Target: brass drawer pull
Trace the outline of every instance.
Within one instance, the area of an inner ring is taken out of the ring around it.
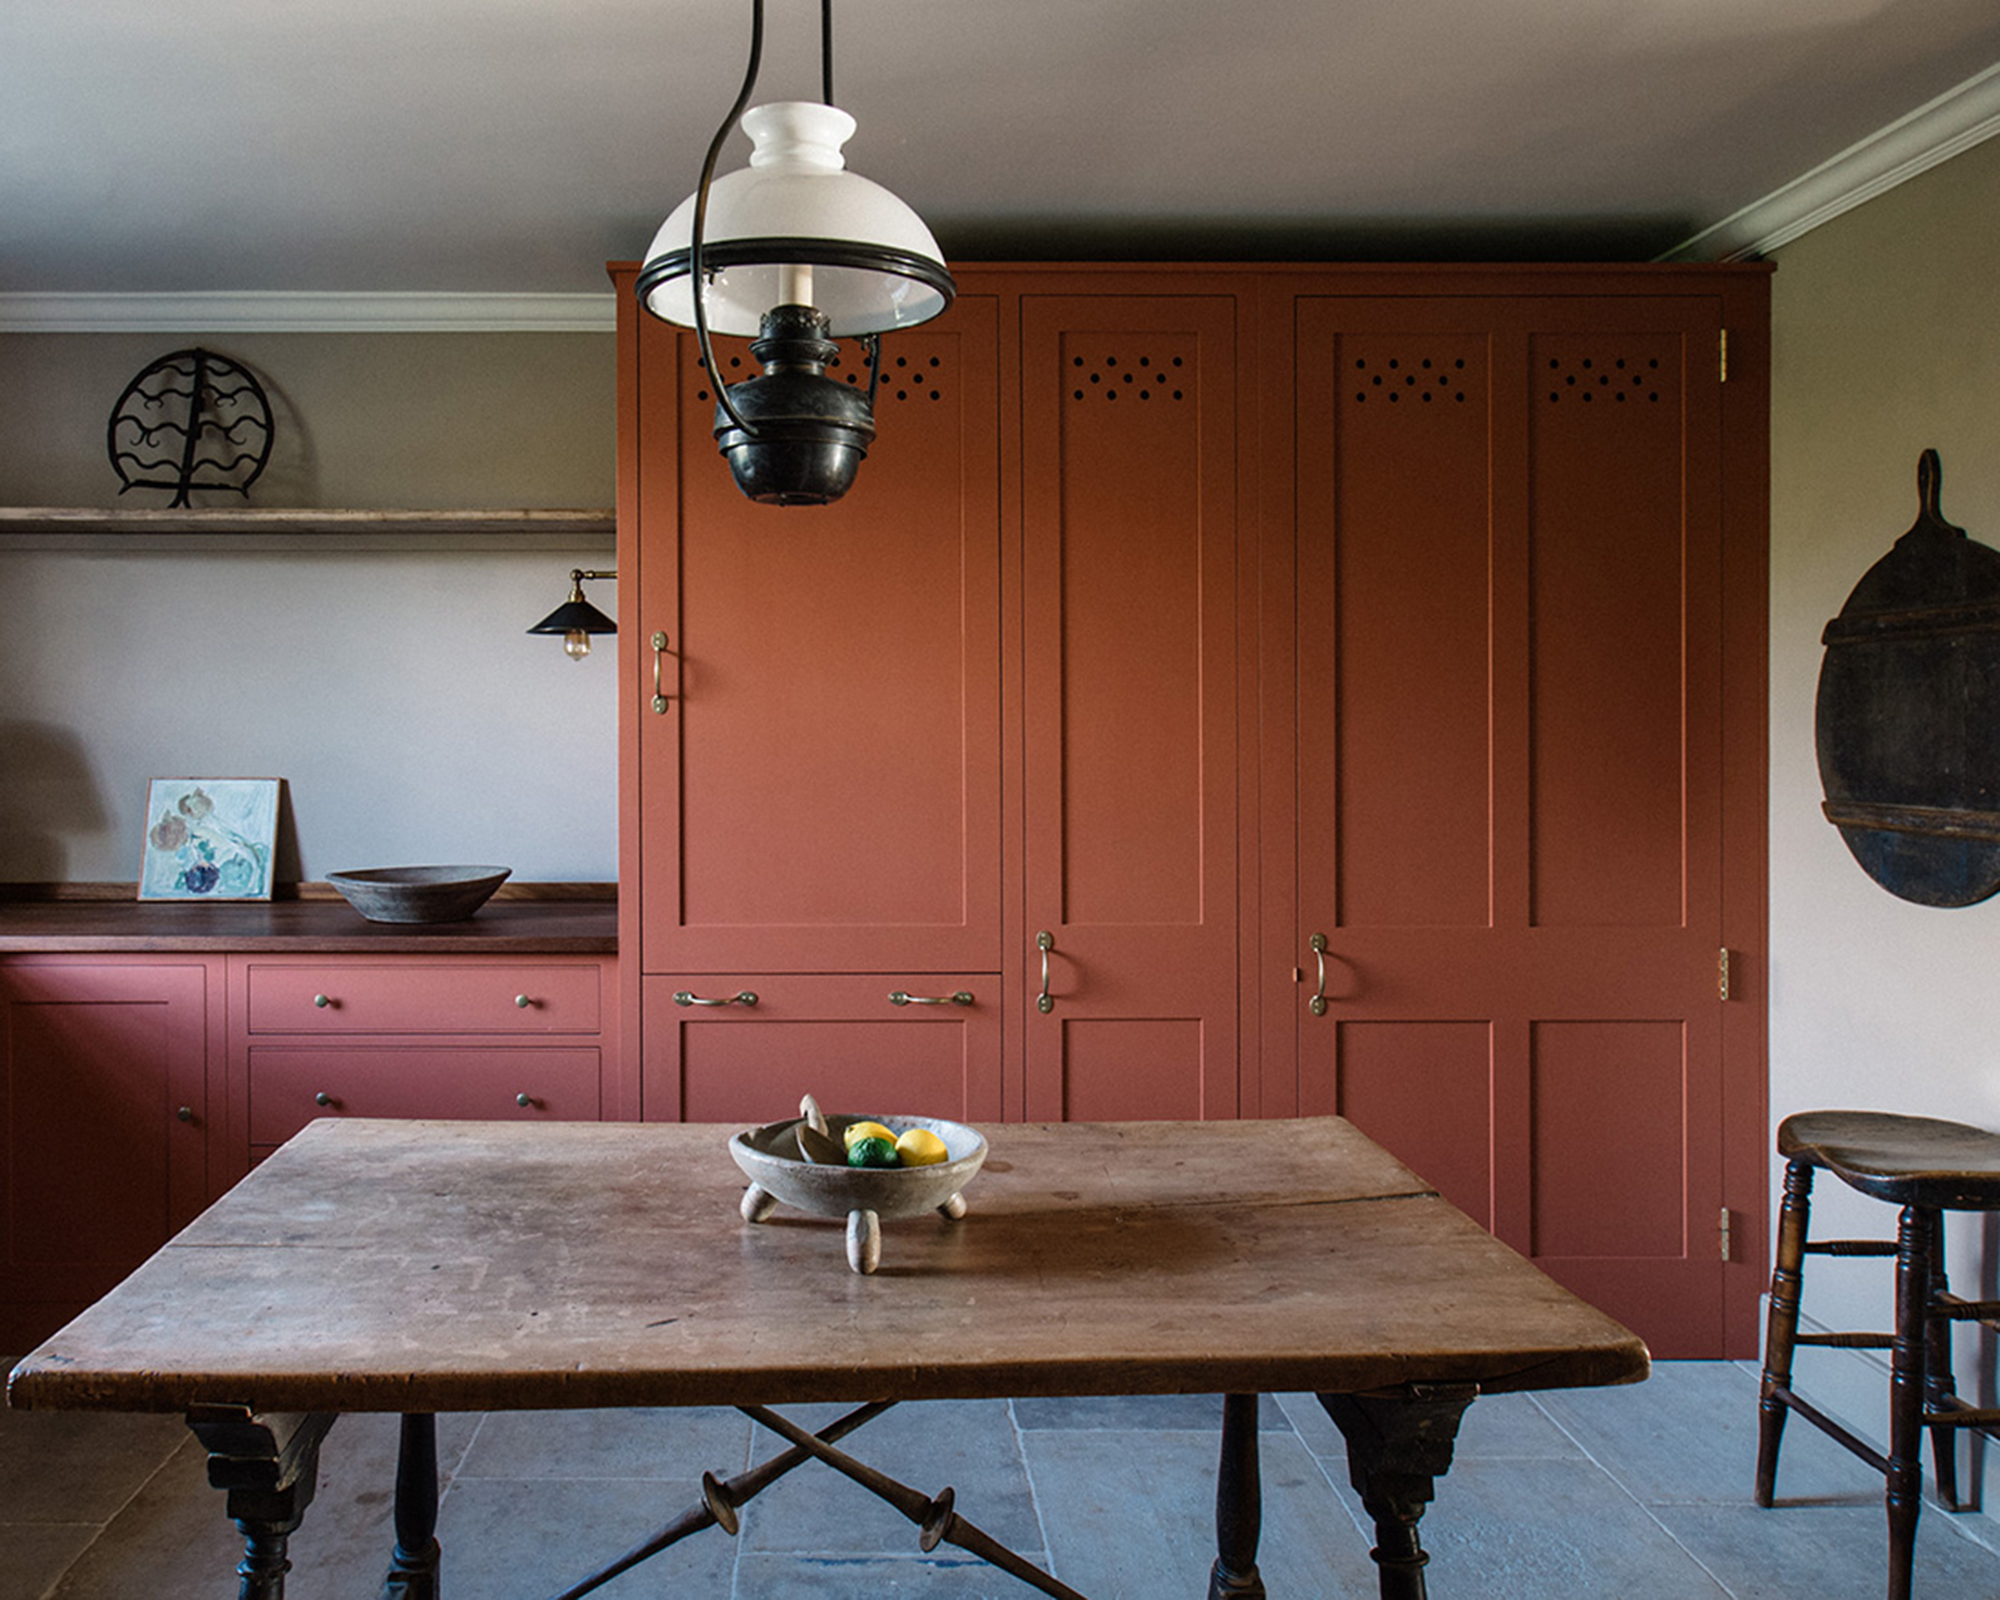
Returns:
[[[970,1008],[975,1002],[975,997],[971,991],[959,991],[943,996],[916,996],[901,990],[890,992],[888,998],[890,1003],[897,1006],[919,1005],[926,1006],[953,1005]]]
[[[1328,940],[1323,933],[1313,933],[1308,941],[1317,961],[1317,988],[1309,1003],[1309,1010],[1313,1016],[1322,1016],[1326,1014],[1328,1003],[1325,995],[1326,981],[1326,968],[1325,953],[1328,947]]]
[[[1045,930],[1037,933],[1036,944],[1041,954],[1040,990],[1036,1002],[1039,1012],[1050,1013],[1054,1008],[1054,1000],[1050,991],[1051,977],[1049,955],[1054,946],[1054,938],[1051,932]]]
[[[698,997],[691,992],[683,990],[675,993],[673,999],[676,1004],[685,1007],[724,1007],[739,1004],[748,1007],[756,1007],[759,998],[755,992],[744,990],[732,996],[713,998]]]

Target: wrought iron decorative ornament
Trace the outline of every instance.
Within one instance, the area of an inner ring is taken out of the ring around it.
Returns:
[[[266,393],[249,370],[219,355],[198,348],[173,352],[147,366],[129,383],[111,412],[107,432],[107,449],[123,493],[134,488],[175,490],[171,508],[186,507],[192,489],[232,490],[244,496],[269,461],[273,442],[272,414]]]
[[[1816,745],[1827,816],[1868,875],[1897,897],[1928,906],[1961,907],[2000,891],[2000,553],[1945,520],[1940,509],[1941,463],[1936,450],[1925,450],[1917,468],[1920,508],[1916,523],[1861,578],[1838,616],[1826,625],[1816,708]]]

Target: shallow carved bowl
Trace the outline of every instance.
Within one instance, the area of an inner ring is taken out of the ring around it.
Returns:
[[[879,1121],[899,1135],[912,1128],[929,1129],[945,1143],[947,1160],[927,1166],[888,1168],[856,1168],[808,1163],[800,1153],[797,1141],[798,1118],[771,1124],[731,1137],[730,1154],[751,1182],[781,1202],[815,1215],[840,1216],[870,1210],[883,1219],[910,1216],[947,1205],[972,1179],[987,1157],[987,1142],[977,1130],[957,1122],[919,1117],[830,1115],[826,1119],[830,1135],[839,1142],[846,1127],[861,1120]]]
[[[327,873],[327,881],[367,920],[386,923],[445,923],[469,919],[511,874],[510,867],[449,865],[368,869]]]

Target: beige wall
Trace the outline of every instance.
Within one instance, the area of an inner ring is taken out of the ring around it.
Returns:
[[[569,568],[613,566],[611,543],[380,551],[316,539],[237,551],[206,541],[29,551],[0,534],[0,849],[0,881],[136,881],[147,779],[162,775],[279,776],[288,780],[298,874],[417,862],[474,861],[510,865],[521,880],[610,880],[616,876],[615,682],[609,649],[574,665],[554,641],[522,632],[564,598]],[[439,508],[610,507],[615,473],[614,343],[610,334],[44,335],[0,336],[0,505],[164,504],[167,494],[135,491],[120,501],[104,447],[106,419],[130,377],[161,354],[198,343],[253,368],[269,391],[278,425],[273,457],[250,502],[265,507]],[[602,583],[591,598],[616,616],[617,585]]]
[[[1942,453],[1944,514],[1980,541],[2000,547],[2000,140],[1992,140],[1811,233],[1779,252],[1774,289],[1771,676],[1771,1108],[1774,1121],[1805,1107],[1861,1106],[1946,1116],[2000,1129],[2000,897],[1959,911],[1921,908],[1888,895],[1860,870],[1821,813],[1812,724],[1822,629],[1862,574],[1915,521],[1917,456],[1927,446]],[[1814,1262],[1808,1276],[1807,1313],[1851,1327],[1887,1327],[1889,1278],[1883,1262]],[[1819,1351],[1802,1354],[1799,1381],[1834,1385],[1841,1411],[1880,1440],[1887,1376],[1877,1359]],[[1894,1214],[1822,1180],[1818,1218],[1878,1237],[1893,1235]],[[1957,1223],[1953,1266],[1967,1287],[1996,1272],[1995,1253],[1977,1218]]]

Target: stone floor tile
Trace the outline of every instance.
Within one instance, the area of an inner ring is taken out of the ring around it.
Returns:
[[[605,1566],[676,1519],[687,1508],[688,1496],[656,1481],[566,1479],[534,1481],[468,1478],[453,1484],[441,1507],[438,1535],[442,1550],[441,1587],[444,1594],[488,1600],[542,1600]],[[605,1600],[687,1594],[725,1599],[731,1592],[737,1547],[721,1530],[709,1526],[594,1591]],[[347,1599],[379,1591],[379,1572],[374,1590],[349,1587]]]
[[[1202,1594],[1215,1556],[1214,1509],[1216,1442],[1212,1431],[1135,1430],[1131,1432],[1046,1430],[1024,1435],[1023,1444],[1057,1576],[1094,1600],[1159,1600],[1162,1596]],[[1319,1596],[1374,1594],[1376,1586],[1367,1540],[1332,1493],[1320,1463],[1295,1438],[1274,1433],[1259,1439],[1263,1513],[1258,1567],[1272,1595]]]
[[[883,1597],[906,1596],[913,1600],[1022,1600],[1036,1592],[1019,1580],[977,1560],[941,1548],[930,1555],[822,1555],[743,1551],[734,1592],[738,1600],[879,1600]],[[1022,1553],[1047,1571],[1045,1555],[1033,1550]]]
[[[684,1409],[493,1413],[486,1416],[457,1470],[461,1477],[517,1479],[534,1478],[632,1478],[680,1482],[693,1499],[705,1470],[726,1478],[744,1469],[753,1425],[733,1408],[690,1408]]]
[[[1108,1429],[1125,1431],[1145,1429],[1220,1430],[1223,1406],[1220,1394],[1177,1395],[1053,1397],[1015,1399],[1012,1403],[1017,1424],[1023,1431],[1051,1429]],[[1273,1395],[1260,1398],[1259,1430],[1288,1430],[1291,1424]]]
[[[180,1415],[12,1411],[0,1406],[0,1519],[10,1523],[55,1522],[101,1522],[114,1514],[190,1436]]]
[[[47,1522],[16,1524],[0,1522],[0,1600],[38,1600],[100,1533],[99,1524]]]
[[[1747,1503],[1753,1490],[1757,1450],[1758,1383],[1732,1362],[1661,1362],[1643,1383],[1613,1388],[1548,1391],[1535,1396],[1537,1404],[1640,1501],[1647,1504]],[[1857,1504],[1881,1500],[1881,1481],[1874,1472],[1814,1428],[1794,1417],[1788,1426],[1780,1459],[1779,1492],[1786,1502]]]
[[[1684,1505],[1656,1507],[1653,1514],[1710,1570],[1724,1576],[1734,1600],[1880,1600],[1886,1584],[1887,1540],[1885,1517],[1881,1507],[1809,1505],[1762,1510],[1749,1504],[1731,1506]],[[1918,1596],[1985,1600],[2000,1595],[2000,1557],[1959,1532],[1952,1517],[1926,1506],[1919,1519],[1913,1589]]]
[[[1731,1594],[1609,1476],[1583,1460],[1467,1461],[1454,1466],[1420,1525],[1420,1535],[1431,1560],[1426,1576],[1437,1595],[1477,1596],[1479,1600],[1545,1600],[1554,1595],[1603,1596],[1626,1600],[1724,1600]]]

